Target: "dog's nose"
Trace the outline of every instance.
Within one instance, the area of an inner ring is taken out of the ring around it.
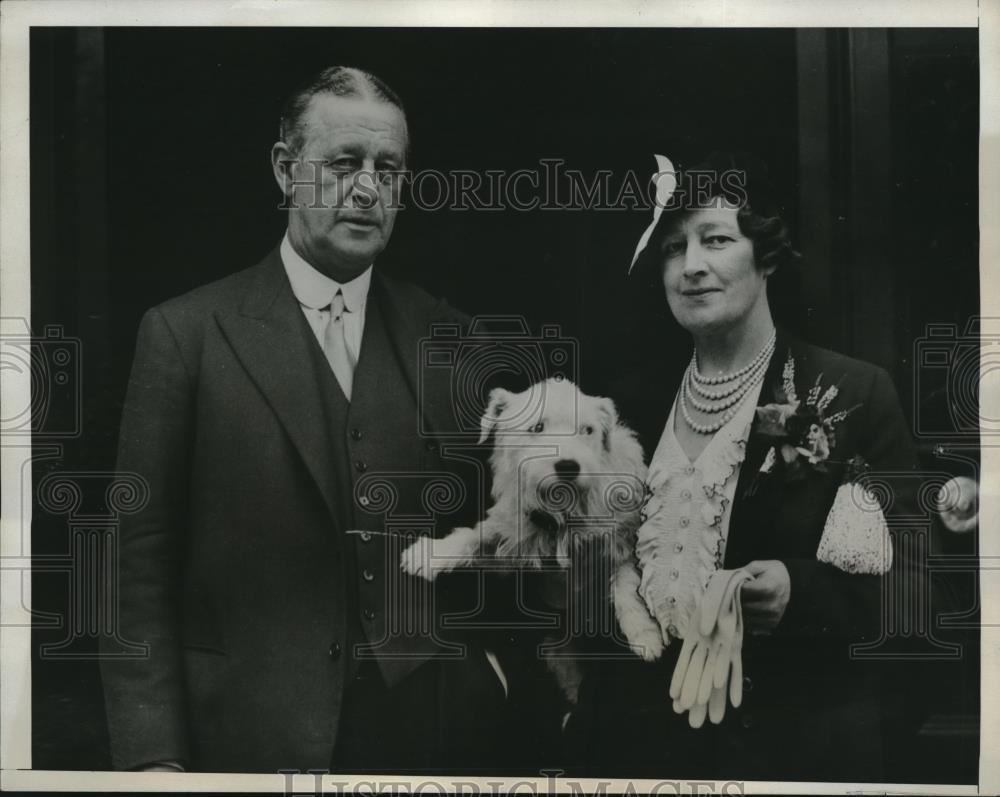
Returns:
[[[580,472],[580,465],[576,460],[570,459],[560,459],[555,462],[554,467],[556,473],[560,479],[568,481],[576,479]]]

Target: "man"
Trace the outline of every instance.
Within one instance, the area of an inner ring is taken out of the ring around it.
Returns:
[[[145,660],[116,659],[106,649],[103,668],[113,765],[118,768],[261,772],[316,769],[413,771],[495,768],[505,749],[496,740],[504,714],[506,686],[498,666],[480,649],[443,640],[435,626],[430,593],[399,572],[395,517],[413,518],[414,530],[427,531],[429,479],[454,483],[458,462],[446,459],[435,435],[454,427],[448,378],[419,374],[418,344],[436,322],[465,323],[465,317],[415,287],[392,280],[371,267],[391,237],[409,140],[406,118],[398,96],[379,78],[356,69],[332,66],[291,96],[282,115],[281,139],[271,150],[274,175],[288,202],[288,229],[280,245],[256,266],[151,309],[142,321],[122,422],[118,468],[137,473],[149,483],[149,503],[120,526],[120,636],[149,646]],[[481,511],[480,468],[466,459],[460,477],[464,499],[449,508],[455,517],[432,517],[442,532]]]

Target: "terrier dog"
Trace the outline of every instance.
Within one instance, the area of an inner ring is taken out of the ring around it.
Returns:
[[[492,390],[481,424],[480,444],[493,435],[494,445],[490,460],[493,472],[493,504],[484,520],[472,528],[458,528],[442,539],[423,537],[403,551],[401,565],[404,572],[430,580],[455,568],[472,566],[532,569],[547,567],[565,570],[577,567],[585,550],[591,558],[587,570],[605,572],[610,578],[610,593],[619,626],[632,650],[648,662],[663,653],[662,633],[638,593],[640,579],[634,551],[646,476],[642,449],[633,432],[620,422],[612,400],[585,395],[569,380],[548,379],[519,394],[499,388]],[[581,673],[572,658],[562,657],[547,659],[570,703],[575,703]],[[594,552],[601,561],[593,563]]]

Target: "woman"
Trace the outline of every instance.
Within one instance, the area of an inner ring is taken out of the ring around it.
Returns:
[[[877,663],[851,653],[851,644],[879,644],[882,594],[887,575],[908,566],[902,547],[891,538],[879,504],[863,488],[865,470],[902,475],[916,466],[915,450],[890,379],[881,368],[800,342],[774,325],[767,289],[770,281],[796,259],[785,224],[768,194],[763,168],[730,155],[718,154],[680,176],[671,198],[638,251],[634,280],[652,279],[664,293],[673,317],[692,336],[694,351],[683,370],[668,367],[669,353],[653,354],[649,367],[625,381],[615,398],[623,418],[638,434],[650,463],[647,501],[636,551],[644,577],[640,591],[663,630],[667,647],[657,663],[609,655],[583,689],[566,734],[575,758],[591,774],[643,777],[696,777],[784,780],[879,780],[881,758]],[[708,583],[737,569],[744,569],[742,676],[709,717],[676,705],[677,689],[667,695],[686,638],[695,637]],[[894,511],[905,512],[911,496],[904,478],[890,485]],[[863,486],[840,488],[853,479]]]

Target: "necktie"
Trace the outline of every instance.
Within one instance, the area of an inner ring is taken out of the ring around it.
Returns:
[[[346,397],[350,401],[352,392],[353,372],[356,363],[347,345],[345,333],[344,313],[346,312],[342,293],[338,291],[328,308],[329,315],[324,335],[323,348],[327,359]]]

